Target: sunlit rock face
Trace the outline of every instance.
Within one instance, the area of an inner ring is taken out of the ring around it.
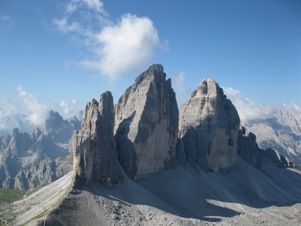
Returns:
[[[75,173],[75,183],[80,184],[92,182],[96,182],[110,186],[122,182],[122,171],[119,163],[115,140],[113,136],[114,120],[114,111],[113,98],[111,92],[107,92],[102,94],[99,103],[94,99],[86,105],[86,108],[83,117],[81,130],[74,131],[73,138],[73,169]]]
[[[208,79],[203,81],[199,84],[198,89],[193,92],[191,96],[183,105],[180,110],[179,123],[179,139],[182,140],[187,158],[193,161],[203,170],[209,170],[218,171],[222,169],[226,169],[234,165],[237,159],[237,139],[239,131],[240,119],[237,111],[229,99],[226,98],[223,91],[215,81],[211,79]]]
[[[121,97],[115,108],[115,137],[117,144],[119,159],[124,171],[128,177],[135,179],[142,178],[153,173],[159,172],[170,165],[175,159],[175,153],[177,141],[178,125],[178,109],[175,94],[172,88],[170,79],[166,80],[166,74],[164,73],[162,65],[156,64],[138,76],[133,85],[129,87]]]

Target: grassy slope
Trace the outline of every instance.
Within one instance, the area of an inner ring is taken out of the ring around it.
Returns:
[[[21,190],[4,189],[0,189],[0,203],[10,203],[20,199],[24,197],[24,195],[28,193],[28,191],[23,191],[25,190],[19,191]]]

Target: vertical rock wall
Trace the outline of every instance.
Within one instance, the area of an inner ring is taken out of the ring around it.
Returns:
[[[162,65],[152,65],[148,70],[144,72],[135,80],[135,84],[129,87],[119,101],[115,109],[116,113],[115,120],[115,136],[120,162],[126,174],[131,178],[137,179],[162,170],[168,164],[175,159],[175,152],[177,140],[178,124],[178,109],[174,91],[171,86],[171,79],[166,80],[166,74],[164,73]]]
[[[122,173],[118,158],[115,141],[113,136],[114,120],[114,113],[113,98],[111,92],[102,93],[99,103],[94,99],[86,105],[82,123],[82,130],[74,131],[73,138],[73,169],[75,173],[75,183],[79,183],[98,182],[102,184],[110,186],[122,182]]]
[[[179,126],[179,138],[183,141],[184,147],[187,157],[196,163],[204,170],[211,170],[218,171],[232,166],[235,164],[237,157],[237,140],[240,124],[240,120],[237,112],[231,101],[227,99],[222,90],[215,81],[211,79],[208,79],[203,81],[199,84],[198,89],[193,92],[191,96],[183,105],[180,111]]]

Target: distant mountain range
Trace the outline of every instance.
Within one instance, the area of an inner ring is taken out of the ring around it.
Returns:
[[[256,139],[259,146],[264,149],[269,148],[269,147],[275,149],[280,153],[294,162],[299,169],[301,168],[301,116],[293,112],[287,111],[283,111],[273,107],[270,107],[269,109],[271,117],[264,119],[257,119],[248,121],[245,125],[248,131],[253,133],[256,135],[257,139]]]
[[[72,160],[70,151],[71,147],[70,139],[71,139],[73,131],[80,128],[81,122],[76,116],[68,119],[63,119],[59,113],[54,111],[50,111],[49,118],[41,125],[28,132],[22,132],[19,130],[28,130],[25,116],[20,118],[20,115],[14,115],[9,118],[11,123],[10,126],[21,125],[21,129],[17,128],[13,129],[11,134],[0,137],[0,188],[27,189],[32,189],[51,182],[63,176],[71,170]]]

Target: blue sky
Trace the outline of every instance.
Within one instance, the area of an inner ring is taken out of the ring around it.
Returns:
[[[98,99],[100,94],[107,90],[111,90],[116,102],[125,89],[133,83],[134,79],[152,63],[161,63],[164,67],[168,77],[172,78],[173,86],[177,93],[179,103],[183,102],[197,86],[200,81],[209,77],[215,79],[221,87],[226,87],[229,96],[243,98],[249,102],[280,107],[292,107],[301,114],[301,0],[221,0],[161,1],[67,0],[63,1],[13,0],[1,0],[0,5],[0,109],[6,109],[13,113],[20,112],[36,118],[42,117],[48,108],[54,109],[67,116],[78,110],[83,109],[86,103],[93,98]]]

